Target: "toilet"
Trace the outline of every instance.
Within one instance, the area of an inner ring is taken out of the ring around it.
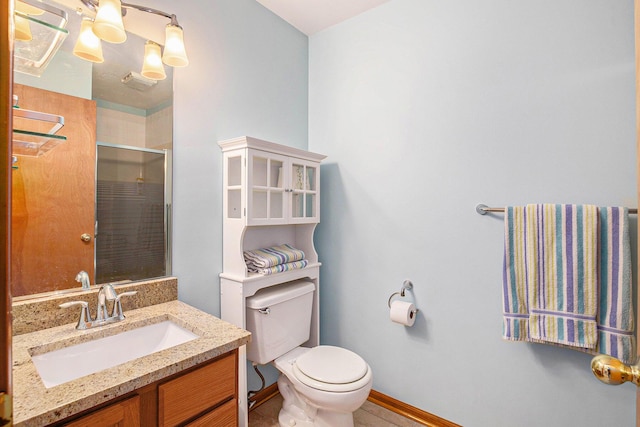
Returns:
[[[247,348],[247,359],[258,364],[272,363],[279,371],[278,387],[283,399],[283,406],[279,414],[279,424],[283,427],[309,427],[313,426],[328,427],[353,427],[353,413],[366,401],[372,386],[372,372],[368,364],[357,354],[344,348],[322,345],[310,348],[300,346],[309,339],[315,286],[313,282],[301,280],[263,289],[246,299],[246,329],[253,334],[252,341]]]

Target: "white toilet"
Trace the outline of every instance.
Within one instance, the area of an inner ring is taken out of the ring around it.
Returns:
[[[252,341],[247,348],[247,359],[259,364],[272,363],[281,373],[278,380],[278,387],[284,401],[279,414],[279,422],[282,427],[298,426],[353,427],[353,412],[366,401],[372,386],[372,372],[367,363],[357,354],[343,348],[331,346],[299,347],[309,339],[315,286],[312,282],[301,280],[263,289],[247,299],[246,324],[248,330],[252,332]]]

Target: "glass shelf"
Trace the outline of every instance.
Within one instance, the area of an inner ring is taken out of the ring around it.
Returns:
[[[56,132],[64,126],[64,117],[57,115],[13,107],[13,123],[14,127],[12,140],[13,144],[12,150],[14,155],[33,156],[39,156],[44,154],[62,142],[66,141],[66,136],[56,135]]]
[[[17,155],[37,157],[42,155],[49,151],[61,143],[67,140],[66,136],[44,133],[14,129],[13,132],[13,137],[12,154]]]
[[[52,57],[53,57],[62,44],[69,32],[65,28],[68,21],[68,17],[65,11],[56,8],[40,2],[31,2],[27,0],[25,2],[45,11],[45,13],[36,17],[15,11],[15,15],[27,20],[32,36],[32,40],[26,41],[16,40],[14,43],[14,70],[20,72],[38,77],[42,75]]]

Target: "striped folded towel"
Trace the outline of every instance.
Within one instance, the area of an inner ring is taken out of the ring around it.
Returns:
[[[244,251],[244,258],[249,268],[262,269],[302,260],[306,257],[303,251],[295,248],[288,244],[284,244],[282,245],[248,251]]]
[[[539,204],[526,206],[526,258],[528,291],[527,296],[529,311],[529,340],[554,343],[587,349],[595,349],[598,339],[597,324],[598,294],[598,207],[591,205],[567,205]]]
[[[262,268],[249,267],[248,269],[249,271],[266,275],[274,274],[296,269],[301,269],[307,266],[308,260],[305,259],[288,263],[280,264],[274,266]]]
[[[627,208],[613,207],[602,207],[600,211],[600,279],[598,329],[599,336],[598,343],[598,353],[610,355],[628,364],[633,364],[636,360],[636,346],[634,332],[634,317],[630,246],[628,212]]]

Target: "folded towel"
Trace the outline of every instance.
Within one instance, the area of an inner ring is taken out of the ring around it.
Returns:
[[[599,340],[598,349],[599,353],[613,356],[628,364],[636,363],[636,347],[634,333],[634,319],[630,248],[628,210],[625,208],[609,207],[600,209],[600,292],[600,301],[598,321]]]
[[[528,341],[529,317],[527,298],[526,247],[526,230],[525,226],[526,216],[525,208],[521,206],[505,207],[505,231],[504,254],[503,283],[503,338],[512,341]]]
[[[303,259],[303,260],[286,263],[264,268],[248,267],[248,271],[267,275],[283,272],[296,269],[301,269],[307,266],[309,260]]]
[[[588,349],[595,349],[598,340],[597,323],[596,319],[598,307],[598,207],[591,205],[565,205],[539,204],[526,206],[527,271],[529,318],[529,340],[554,343]]]
[[[248,251],[244,251],[244,258],[247,265],[259,269],[271,267],[282,264],[303,260],[305,256],[304,252],[287,244],[282,245]]]

